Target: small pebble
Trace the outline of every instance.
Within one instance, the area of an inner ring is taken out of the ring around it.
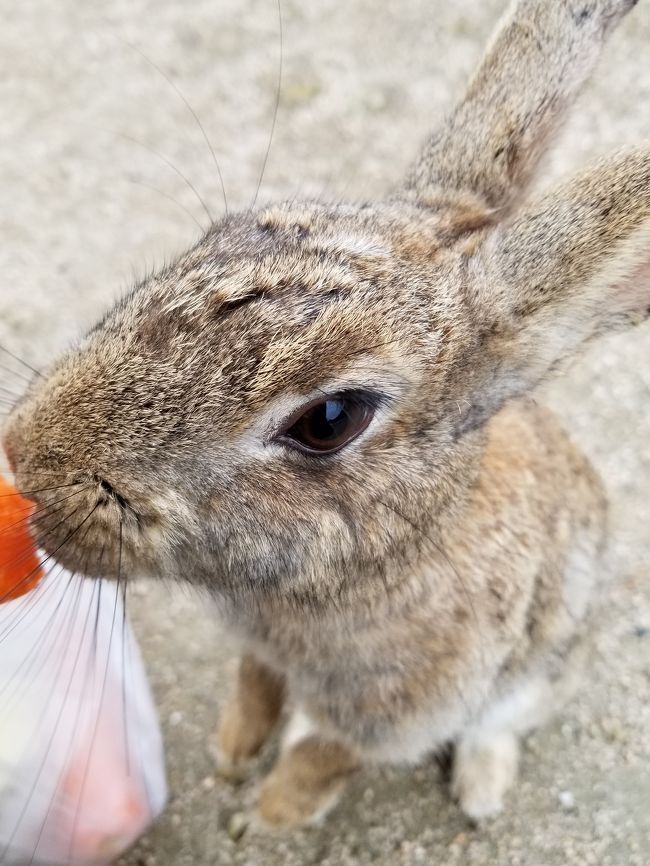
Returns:
[[[612,716],[603,718],[601,723],[603,731],[610,742],[615,742],[621,740],[624,735],[624,728],[621,722],[618,718]]]
[[[230,838],[235,842],[240,840],[246,832],[249,823],[247,818],[242,812],[235,812],[231,817],[228,823],[227,832]]]
[[[574,795],[571,791],[567,790],[561,790],[558,796],[559,801],[563,809],[570,811],[574,809],[576,804]]]
[[[283,90],[282,96],[286,104],[290,106],[299,106],[313,101],[319,93],[321,89],[321,85],[319,81],[315,79],[303,79],[287,83]]]

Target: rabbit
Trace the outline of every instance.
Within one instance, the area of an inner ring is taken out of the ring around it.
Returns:
[[[579,682],[606,573],[607,501],[600,479],[551,413],[530,398],[536,386],[598,335],[642,322],[650,311],[650,145],[619,152],[542,194],[530,191],[540,160],[594,65],[607,38],[635,0],[520,0],[507,11],[462,99],[424,146],[404,181],[379,202],[331,204],[292,200],[223,216],[188,253],[136,286],[74,347],[34,379],[9,418],[3,440],[18,486],[39,506],[32,524],[42,549],[71,570],[126,581],[139,574],[207,589],[242,655],[233,693],[222,712],[215,744],[224,775],[244,773],[285,714],[290,715],[276,763],[259,785],[255,810],[264,826],[285,829],[319,821],[335,806],[350,779],[371,763],[415,763],[449,743],[455,747],[451,789],[465,814],[478,823],[500,812],[516,777],[521,739],[560,709]]]

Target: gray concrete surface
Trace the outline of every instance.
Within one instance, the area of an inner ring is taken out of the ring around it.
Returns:
[[[180,589],[171,593],[159,586],[136,588],[130,605],[158,698],[168,747],[171,799],[166,815],[120,866],[204,866],[222,864],[256,866],[469,864],[647,866],[650,854],[650,326],[601,343],[540,396],[555,407],[604,475],[612,499],[615,578],[597,656],[582,692],[559,720],[530,739],[524,757],[521,783],[505,814],[485,830],[472,830],[449,801],[435,762],[416,769],[366,772],[323,828],[270,838],[247,831],[237,842],[227,832],[233,815],[246,809],[253,783],[233,789],[216,779],[208,745],[227,683],[229,651],[205,602]],[[0,342],[41,364],[91,322],[132,278],[187,245],[199,231],[183,208],[202,218],[190,188],[146,147],[158,150],[189,176],[217,213],[222,207],[218,178],[199,130],[167,81],[127,43],[134,43],[179,84],[201,118],[218,155],[232,207],[251,201],[269,133],[279,50],[276,0],[55,0],[0,0]],[[260,199],[307,193],[369,197],[395,181],[430,124],[446,109],[468,75],[503,0],[308,0],[284,0],[284,84],[276,135]],[[617,145],[650,136],[650,0],[642,0],[610,46],[540,182],[544,182]],[[3,373],[3,384],[17,388],[17,381]]]

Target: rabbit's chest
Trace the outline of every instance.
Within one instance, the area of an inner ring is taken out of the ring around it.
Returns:
[[[299,641],[287,631],[271,643],[256,643],[251,649],[286,676],[291,705],[318,730],[348,742],[374,761],[417,761],[426,753],[453,738],[482,703],[492,683],[502,656],[494,655],[477,664],[475,646],[463,642],[461,635],[442,627],[423,629],[412,620],[368,634],[360,634],[347,640]]]
[[[378,762],[417,762],[428,752],[455,738],[473,713],[478,711],[489,689],[492,678],[474,668],[454,663],[455,671],[448,669],[441,660],[440,675],[408,668],[398,662],[393,664],[384,655],[377,659],[375,665],[361,664],[352,659],[330,667],[322,664],[294,665],[287,672],[291,702],[304,726],[304,720],[308,718],[310,727],[320,732],[348,742],[371,760]]]

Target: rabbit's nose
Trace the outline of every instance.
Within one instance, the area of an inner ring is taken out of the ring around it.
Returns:
[[[10,415],[0,441],[3,450],[17,486],[28,490],[35,487],[49,485],[43,484],[35,484],[36,477],[43,480],[45,476],[52,477],[52,470],[42,458],[42,449],[39,442],[33,443],[31,437],[32,430],[31,416],[25,416],[25,408],[21,406]]]

